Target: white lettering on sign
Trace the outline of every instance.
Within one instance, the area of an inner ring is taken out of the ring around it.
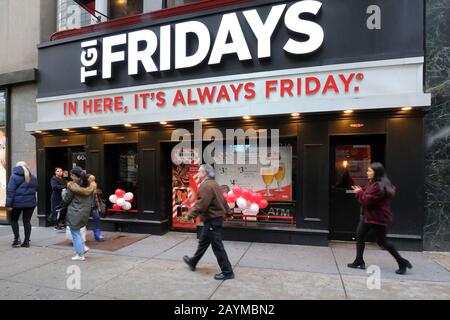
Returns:
[[[81,55],[81,83],[85,83],[87,78],[96,77],[101,73],[103,80],[112,78],[114,64],[122,62],[127,63],[128,75],[138,75],[140,63],[147,73],[171,70],[171,55],[172,25],[166,25],[159,28],[159,38],[154,31],[147,29],[105,37],[101,41],[93,40],[82,42],[83,51]],[[203,63],[211,52],[208,61],[209,66],[220,64],[224,55],[235,54],[240,61],[252,60],[252,56],[248,44],[248,40],[242,29],[238,14],[234,13],[223,14],[217,34],[213,40],[207,25],[199,21],[190,21],[174,24],[175,56],[175,69],[191,68]],[[289,38],[282,49],[290,54],[299,55],[310,54],[320,48],[324,40],[324,31],[318,23],[300,18],[303,13],[318,15],[323,3],[313,0],[304,0],[294,4],[286,10],[286,4],[273,6],[264,22],[256,9],[244,11],[243,15],[257,41],[257,59],[269,58],[272,53],[271,43],[272,37],[284,14],[284,26],[293,33],[306,35],[310,38],[305,41],[299,41]],[[188,54],[188,37],[196,36],[198,45],[195,52]],[[101,51],[102,58],[101,71],[99,66],[95,66]],[[159,63],[155,62],[154,56],[159,47]],[[124,54],[127,48],[128,55]]]

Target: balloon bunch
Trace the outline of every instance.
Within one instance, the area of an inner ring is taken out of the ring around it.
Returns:
[[[243,189],[238,186],[234,186],[230,192],[224,193],[224,197],[228,204],[230,208],[234,208],[237,205],[240,209],[245,210],[249,213],[253,214],[257,214],[259,211],[259,209],[265,209],[268,205],[268,201],[264,199],[260,193],[254,192],[250,189]]]
[[[117,189],[114,194],[109,197],[109,201],[114,204],[112,209],[119,210],[126,210],[124,211],[130,210],[132,206],[131,203],[132,202],[134,197],[133,193],[129,192],[125,192],[125,191],[121,189]]]

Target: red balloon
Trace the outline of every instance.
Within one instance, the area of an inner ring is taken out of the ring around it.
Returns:
[[[118,204],[114,204],[113,207],[114,210],[120,210],[121,208]]]
[[[240,197],[242,190],[239,186],[234,186],[232,189],[233,193],[236,197],[236,198]]]
[[[255,192],[253,192],[250,198],[250,201],[253,203],[258,203],[259,198],[259,194]]]
[[[227,202],[232,203],[236,202],[236,198],[237,199],[235,195],[233,194],[229,195],[228,194]]]
[[[115,194],[118,198],[122,198],[124,197],[126,193],[125,191],[121,189],[117,189],[115,192]]]
[[[263,209],[267,207],[268,205],[268,201],[264,199],[261,199],[259,202],[259,208]]]
[[[242,189],[241,196],[241,197],[245,199],[246,200],[250,200],[250,199],[252,195],[252,194],[249,190],[245,189],[243,191]]]
[[[228,198],[228,194],[227,193],[223,193],[223,196],[226,201]]]

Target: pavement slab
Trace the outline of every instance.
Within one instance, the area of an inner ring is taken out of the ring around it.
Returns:
[[[59,251],[46,248],[36,247],[31,246],[30,248],[16,248],[4,251],[1,252],[0,267],[0,279],[10,278],[11,276],[25,272],[30,272],[41,266],[54,264],[59,260],[65,257],[69,257],[67,252]]]
[[[394,272],[398,269],[398,265],[391,255],[387,251],[379,249],[380,250],[368,250],[365,252],[364,259],[366,263],[366,267],[373,265],[379,266],[381,271],[381,275],[383,279],[405,280],[406,277],[408,280],[425,281],[433,281],[450,282],[450,272],[439,264],[420,252],[399,252],[402,256],[410,261],[413,266],[413,269],[408,269],[406,275],[399,275]],[[367,272],[364,270],[347,268],[347,264],[353,261],[355,257],[355,249],[337,248],[332,248],[341,273],[346,275],[365,276]]]
[[[425,252],[425,255],[440,265],[445,268],[450,272],[450,252]]]
[[[80,297],[80,293],[44,287],[40,285],[39,286],[22,283],[11,281],[0,280],[0,300],[72,300],[76,299]]]
[[[347,294],[349,299],[358,300],[450,300],[450,283],[435,282],[417,281],[406,280],[402,281],[387,279],[383,279],[381,280],[379,289],[373,287],[370,290],[367,284],[368,279],[364,277],[357,277],[344,275],[343,280]],[[369,278],[369,283],[373,284],[373,283]]]
[[[340,277],[337,275],[329,275],[316,273],[298,272],[278,270],[239,267],[235,269],[236,277],[234,280],[227,280],[222,283],[211,299],[225,300],[234,299],[267,300],[294,300],[317,299],[328,300],[333,299],[341,300],[346,298]]]
[[[221,283],[213,279],[214,274],[217,273],[217,266],[213,265],[203,265],[194,272],[190,271],[182,261],[158,260],[152,259],[140,264],[131,270],[101,285],[91,292],[91,294],[121,299],[152,300],[165,300],[169,299],[180,300],[204,300],[209,298]]]
[[[335,263],[331,249],[327,247],[307,246],[257,243],[252,243],[246,254],[239,263],[239,266],[246,267],[250,267],[296,271],[323,273],[338,274],[338,270]]]
[[[151,258],[162,254],[166,251],[187,240],[187,237],[168,237],[166,238],[162,236],[151,236],[147,238],[121,249],[114,252],[116,254],[121,255]]]
[[[86,256],[86,261],[71,261],[71,255],[66,254],[65,258],[53,262],[33,269],[10,278],[9,280],[36,285],[44,285],[51,288],[60,289],[67,289],[67,280],[74,270],[72,266],[78,266],[81,278],[81,287],[78,291],[84,293],[88,292],[107,281],[127,272],[134,267],[145,260],[139,258],[115,256],[100,254],[88,254]]]

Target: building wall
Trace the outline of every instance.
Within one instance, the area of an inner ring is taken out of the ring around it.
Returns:
[[[424,245],[425,250],[450,250],[450,27],[448,23],[450,19],[450,0],[426,0],[426,76],[425,81],[426,91],[432,93],[432,106],[425,120],[425,141],[426,145],[425,174],[425,212]]]
[[[0,76],[37,68],[37,44],[49,40],[51,34],[56,31],[56,4],[54,0],[0,0],[0,41],[1,45],[0,56]],[[25,124],[36,121],[36,102],[37,86],[35,82],[31,81],[21,84],[17,77],[10,77],[14,83],[2,83],[9,89],[10,95],[10,138],[9,153],[12,167],[20,160],[28,162],[33,173],[36,173],[36,148],[35,139],[30,133],[25,131]],[[32,222],[35,226],[38,220],[34,214]]]
[[[37,63],[37,55],[36,44],[40,41],[39,27],[40,21],[39,17],[40,7],[40,1],[24,0],[0,0],[0,41],[2,48],[0,51],[0,74],[3,73],[34,68]]]

